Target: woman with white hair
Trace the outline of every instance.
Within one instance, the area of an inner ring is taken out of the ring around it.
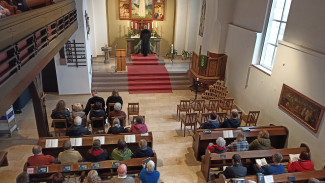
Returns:
[[[78,116],[83,119],[87,119],[86,118],[85,112],[84,112],[81,104],[79,103],[75,103],[72,107],[72,117],[73,119]]]
[[[211,153],[216,153],[220,154],[226,152],[227,148],[226,147],[226,140],[225,142],[224,138],[220,137],[218,137],[216,141],[216,145],[212,145],[214,144],[212,143],[211,142],[207,148]]]
[[[107,133],[110,134],[114,134],[125,133],[129,132],[129,130],[120,125],[120,120],[118,118],[114,118],[112,126],[110,127]]]
[[[143,168],[140,173],[139,175],[139,179],[140,179],[142,183],[157,183],[159,179],[160,173],[156,170],[155,169],[155,163],[151,160],[146,164],[142,164]]]
[[[123,121],[121,121],[122,126],[125,127],[126,125],[126,113],[123,111],[121,111],[122,106],[121,103],[117,102],[116,104],[115,102],[114,109],[113,111],[110,111],[109,116],[111,118],[119,116],[122,116],[123,117]],[[111,124],[112,126],[112,121]]]
[[[102,183],[102,181],[98,174],[99,173],[95,170],[91,170],[87,175],[88,176],[84,179],[84,183]]]

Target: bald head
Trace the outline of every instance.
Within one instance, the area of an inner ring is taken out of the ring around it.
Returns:
[[[32,151],[34,155],[38,155],[42,154],[42,147],[38,145],[37,145],[33,147]]]
[[[118,168],[117,171],[119,176],[122,177],[126,175],[127,173],[127,166],[125,164],[121,164]]]

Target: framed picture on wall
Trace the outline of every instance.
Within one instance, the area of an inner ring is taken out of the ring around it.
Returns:
[[[164,20],[165,12],[164,14],[165,10],[165,4],[163,3],[155,3],[154,8],[154,20]]]
[[[119,19],[143,20],[164,20],[165,14],[165,0],[119,0]]]
[[[131,10],[129,9],[131,9],[130,5],[130,1],[128,0],[119,0],[119,18],[122,19],[130,19],[130,14]]]
[[[283,85],[280,97],[278,104],[278,106],[284,110],[290,115],[300,122],[300,123],[304,125],[310,129],[315,133],[317,133],[325,110],[325,107],[314,101],[306,96],[295,90],[287,85],[283,84]]]

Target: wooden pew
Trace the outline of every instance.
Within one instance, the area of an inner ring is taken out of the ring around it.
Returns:
[[[66,170],[64,173],[67,173],[84,176],[82,175],[87,175],[88,171],[92,170],[92,162],[79,162],[77,163],[60,164],[56,164],[41,166],[29,166],[28,169],[32,168],[33,169],[33,173],[29,174],[30,180],[31,182],[35,181],[36,182],[52,182],[51,178],[51,175],[57,172],[62,172],[63,166],[68,165],[72,165],[72,170],[67,172]],[[117,175],[117,171],[115,167],[112,166],[113,162],[116,162],[116,160],[107,160],[105,161],[96,162],[96,163],[100,163],[100,168],[96,168],[100,176],[108,178],[106,177],[108,176]],[[128,173],[131,174],[139,173],[142,169],[142,161],[148,158],[134,158],[132,159],[128,159],[121,162],[122,164],[126,164],[128,168]],[[47,173],[39,174],[37,173],[38,169],[38,167],[47,167]],[[85,170],[79,170],[79,165],[81,165],[82,164],[87,164],[89,169]],[[157,163],[157,157],[155,152],[154,157],[150,157],[153,162]]]
[[[0,154],[0,167],[4,166],[8,166],[8,160],[7,156],[8,152],[6,151],[1,151]]]
[[[198,129],[196,133],[194,135],[193,143],[192,145],[196,159],[200,161],[201,160],[201,156],[205,154],[205,150],[210,142],[215,144],[215,140],[219,137],[223,137],[223,131],[226,130],[233,130],[233,133],[234,137],[232,138],[225,138],[226,142],[226,144],[229,144],[235,140],[239,132],[243,132],[240,128],[234,129],[236,128],[219,128],[221,129],[217,129],[211,130],[211,134],[204,134],[204,129]],[[268,131],[270,135],[271,145],[273,147],[277,149],[284,148],[288,134],[288,131],[286,127],[282,126],[261,126],[257,127],[249,127],[251,131],[244,131],[243,133],[245,134],[246,138],[249,143],[255,139],[256,139],[260,131],[264,129]]]
[[[238,152],[227,152],[222,154],[212,153],[208,150],[207,149],[204,157],[201,163],[201,170],[207,182],[209,178],[210,168],[218,168],[222,169],[224,165],[225,166],[231,166],[232,164],[231,159],[232,161],[232,157],[234,154],[238,154],[241,156],[244,166],[248,164],[251,164],[250,161],[251,158],[255,159],[258,158],[258,159],[263,158],[271,159],[272,155],[276,153],[278,153],[282,154],[283,158],[283,162],[288,162],[289,160],[289,154],[300,154],[302,150],[303,151],[308,151],[308,147],[302,147],[298,148],[279,149],[261,150],[244,151]]]
[[[73,148],[78,151],[79,151],[82,156],[86,158],[87,151],[92,147],[93,141],[93,137],[102,136],[106,137],[105,138],[105,144],[100,145],[102,148],[107,150],[110,155],[111,153],[116,146],[119,139],[124,139],[125,134],[126,135],[135,135],[136,139],[136,143],[128,143],[128,149],[129,147],[133,153],[137,148],[138,150],[138,143],[141,139],[145,139],[148,143],[148,147],[153,147],[153,139],[152,132],[148,132],[148,136],[141,136],[141,134],[126,133],[113,135],[115,134],[108,134],[88,135],[82,136],[82,146],[74,146]],[[66,136],[62,136],[64,137],[42,137],[40,138],[38,143],[43,149],[42,148],[43,153],[47,155],[48,154],[57,157],[59,153],[63,151],[63,142],[66,140],[70,140],[70,137]],[[54,148],[45,148],[46,139],[58,139],[58,147]]]
[[[301,172],[288,173],[276,175],[273,175],[274,182],[279,183],[289,182],[289,178],[290,176],[294,176],[296,181],[306,181],[310,179],[310,178],[323,179],[325,178],[325,170],[317,170],[313,171]],[[225,176],[221,175],[223,176],[218,176],[220,177],[213,182],[217,183],[229,183],[230,181],[230,179],[225,179]],[[248,176],[241,178],[237,178],[240,179],[245,179],[246,183],[249,179],[250,180],[257,182],[257,177],[254,175],[250,176]],[[235,180],[234,178],[233,180]]]

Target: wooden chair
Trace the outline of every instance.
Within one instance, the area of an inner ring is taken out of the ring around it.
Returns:
[[[129,121],[129,116],[132,115],[139,115],[139,103],[128,103],[128,109],[127,107],[128,115],[128,119]]]
[[[6,151],[1,151],[0,154],[0,167],[4,166],[8,166],[8,160],[7,156],[8,152]]]
[[[55,136],[61,136],[61,133],[65,134],[63,136],[67,135],[66,134],[67,128],[67,123],[66,119],[53,119],[52,123],[53,123],[54,130]],[[62,126],[62,128],[58,128],[57,126],[61,126],[60,127]]]
[[[178,105],[177,106],[177,112],[178,120],[180,120],[180,118],[181,112],[184,112],[189,113],[191,108],[190,101],[191,100],[180,100],[180,104]]]
[[[113,122],[114,118],[118,118],[120,121],[120,125],[124,127],[126,126],[126,120],[124,116],[112,116],[114,117],[110,117],[110,121],[109,122],[111,127],[113,124]]]
[[[105,134],[105,118],[103,117],[92,117],[91,119],[92,125],[91,123],[92,129],[92,133],[95,134],[101,134],[99,133]]]
[[[185,134],[186,126],[191,126],[191,130],[193,125],[194,127],[194,131],[196,131],[196,126],[198,118],[198,117],[197,113],[186,113],[186,116],[181,119],[181,130],[182,128],[183,123],[184,125],[184,136],[185,138]]]
[[[208,112],[212,112],[215,111],[215,112],[219,111],[218,108],[218,103],[221,101],[217,99],[211,99],[207,105],[204,105],[204,109]]]
[[[257,122],[260,112],[261,111],[249,111],[248,115],[242,115],[241,119],[246,123],[245,126],[256,126]]]
[[[197,120],[197,122],[199,123],[199,127],[200,126],[205,122],[209,120],[210,118],[211,113],[202,113],[201,116],[200,120]]]
[[[217,118],[216,117],[217,121],[222,122],[227,118],[227,113],[225,112],[216,112]]]
[[[109,103],[108,106],[107,110],[107,114],[108,116],[111,111],[110,108],[113,107],[114,108],[115,103]]]
[[[191,112],[193,109],[193,113],[194,112],[198,111],[200,115],[201,111],[203,114],[204,108],[204,106],[205,100],[195,100],[194,104],[191,106]]]
[[[133,123],[137,120],[135,119],[139,116],[133,116],[133,120],[132,118],[131,124],[135,124]],[[143,124],[145,124],[145,116],[143,115],[138,115],[143,117]]]
[[[230,111],[232,110],[232,107],[234,103],[233,104],[234,99],[232,98],[226,98],[220,103],[219,107],[221,110],[221,112],[226,111],[228,115],[229,113],[230,115]]]

